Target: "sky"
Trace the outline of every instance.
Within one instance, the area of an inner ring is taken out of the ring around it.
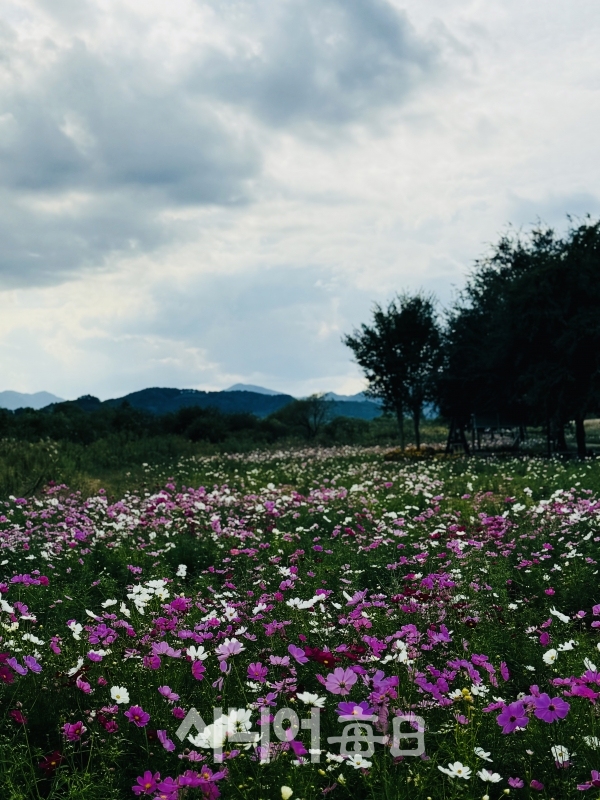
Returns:
[[[105,399],[152,386],[218,390],[242,381],[301,396],[317,391],[356,392],[365,387],[362,375],[341,337],[369,319],[375,302],[386,304],[398,292],[435,292],[443,313],[475,264],[511,226],[526,231],[538,221],[564,231],[568,215],[600,217],[600,5],[594,0],[298,0],[5,0],[0,5],[0,390],[49,391],[69,400],[86,393]]]

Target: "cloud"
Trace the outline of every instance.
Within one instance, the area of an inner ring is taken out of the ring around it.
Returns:
[[[177,207],[217,206],[235,208],[257,200],[264,160],[276,128],[302,120],[317,126],[340,126],[355,121],[365,122],[367,112],[399,103],[434,67],[435,49],[419,40],[405,16],[383,0],[357,0],[349,4],[336,0],[237,3],[181,5],[179,18],[164,14],[148,19],[139,3],[109,3],[103,15],[98,3],[38,0],[29,9],[28,25],[4,23],[0,33],[4,47],[5,86],[0,124],[0,177],[4,214],[0,227],[4,244],[0,259],[0,285],[6,287],[57,284],[81,271],[110,267],[121,256],[150,251],[177,241],[182,231],[164,223],[164,212]],[[193,7],[213,35],[206,37],[195,28],[196,47],[180,33],[188,12],[194,27]],[[30,30],[29,37],[19,37],[18,29]]]
[[[230,11],[240,23],[240,15],[257,35],[242,41],[230,52],[215,52],[200,63],[191,84],[202,92],[208,88],[218,99],[246,108],[269,126],[293,126],[298,132],[298,124],[337,126],[358,122],[363,125],[375,124],[377,111],[397,107],[417,87],[433,77],[439,65],[438,48],[418,35],[410,24],[406,13],[395,9],[385,0],[284,0],[280,4],[264,1],[229,5]],[[257,32],[257,16],[261,28]]]

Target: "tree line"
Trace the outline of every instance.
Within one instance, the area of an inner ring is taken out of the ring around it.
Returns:
[[[413,418],[416,444],[420,445],[419,426],[424,403],[433,403],[454,429],[463,433],[474,418],[503,420],[505,424],[545,426],[554,450],[565,450],[565,424],[574,421],[578,456],[586,456],[585,417],[600,412],[600,223],[587,219],[576,226],[570,218],[567,233],[559,237],[551,227],[539,225],[527,233],[511,232],[503,235],[484,257],[476,261],[461,292],[449,308],[439,315],[434,295],[401,293],[385,307],[375,305],[372,321],[343,338],[368,380],[367,395],[382,399],[385,409],[395,414],[400,423],[406,414]]]
[[[157,414],[131,406],[127,401],[115,406],[101,405],[96,398],[85,396],[75,401],[61,402],[39,410],[27,408],[12,411],[0,408],[0,439],[33,442],[48,440],[87,445],[117,437],[121,442],[163,437],[177,437],[193,442],[200,442],[232,448],[262,446],[284,441],[315,442],[327,444],[375,443],[393,438],[395,433],[385,419],[368,421],[354,418],[335,416],[335,404],[317,395],[295,400],[262,419],[251,413],[226,413],[214,407],[186,406],[173,413]]]

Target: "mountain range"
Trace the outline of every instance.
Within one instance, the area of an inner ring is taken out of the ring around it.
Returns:
[[[133,407],[158,415],[175,412],[184,407],[214,407],[225,413],[251,413],[261,418],[269,415],[296,399],[290,395],[250,384],[235,384],[228,389],[214,392],[191,389],[162,388],[156,387],[130,393],[124,396],[103,401],[88,394],[73,401],[85,411],[92,411],[103,406],[118,406],[125,402]],[[331,417],[342,416],[370,420],[380,415],[381,411],[379,404],[364,397],[363,393],[350,396],[329,393],[325,396],[331,403]],[[6,391],[0,393],[0,408],[15,410],[19,408],[48,408],[65,401],[47,392],[28,394]]]

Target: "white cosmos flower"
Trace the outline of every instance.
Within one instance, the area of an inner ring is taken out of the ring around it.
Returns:
[[[72,676],[80,670],[83,665],[84,661],[83,657],[79,657],[76,666],[67,671],[67,676],[70,677]]]
[[[225,618],[226,618],[228,622],[234,619],[238,616],[237,611],[236,609],[230,606],[225,606],[224,613]]]
[[[361,768],[365,769],[371,767],[372,763],[364,758],[361,754],[358,753],[353,755],[347,759],[347,764],[357,769]]]
[[[570,640],[566,642],[559,645],[558,646],[558,650],[561,651],[568,651],[573,650],[575,645],[577,644],[575,640]]]
[[[76,640],[80,640],[83,628],[81,624],[73,621],[68,626],[72,632],[73,638]]]
[[[553,664],[556,660],[558,656],[558,652],[554,649],[551,649],[545,652],[543,656],[543,660],[547,665]]]
[[[187,655],[193,660],[199,660],[203,661],[208,658],[208,654],[203,646],[190,646],[186,651]]]
[[[586,736],[582,738],[586,744],[593,749],[600,749],[600,738],[593,736]]]
[[[179,564],[176,572],[176,576],[178,577],[182,577],[182,578],[186,577],[187,571],[187,565],[183,564]]]
[[[483,769],[476,773],[480,779],[486,782],[493,783],[497,783],[502,780],[501,776],[497,773],[490,771],[486,769]]]
[[[551,747],[551,752],[554,759],[557,763],[561,765],[565,764],[569,761],[570,757],[569,751],[564,746],[560,745],[556,745]]]
[[[471,775],[471,769],[460,762],[457,761],[452,764],[449,764],[447,768],[439,766],[438,769],[445,774],[452,778],[461,778],[468,780]]]
[[[110,693],[113,700],[118,704],[124,704],[129,703],[130,699],[128,691],[125,687],[119,686],[113,686]]]
[[[490,752],[486,752],[483,748],[479,747],[475,747],[474,750],[475,755],[482,759],[483,760],[491,762],[492,758],[490,757],[491,753]]]
[[[566,623],[570,622],[570,618],[566,615],[559,612],[556,608],[552,608],[551,610],[550,608],[550,613],[555,616],[564,623]]]
[[[120,605],[120,612],[125,616],[129,618],[131,615],[131,613],[123,601]]]
[[[267,605],[264,603],[260,603],[253,609],[252,613],[254,617],[256,615],[267,609]]]
[[[296,696],[298,700],[305,704],[320,708],[324,708],[325,698],[308,692],[298,693]]]
[[[103,608],[107,608],[111,606],[115,605],[119,602],[115,599],[108,599],[101,603],[101,607]]]
[[[596,666],[590,659],[586,658],[584,658],[584,665],[588,671],[596,672],[597,671],[597,667]]]

